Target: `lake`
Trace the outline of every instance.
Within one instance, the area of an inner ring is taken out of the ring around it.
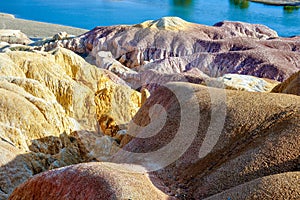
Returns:
[[[143,0],[84,0],[27,0],[4,0],[0,2],[0,12],[10,13],[20,18],[40,21],[72,26],[82,28],[91,29],[97,26],[102,26],[122,24],[134,24],[151,19],[157,19],[166,16],[177,16],[188,21],[208,25],[212,25],[220,21],[228,20],[264,24],[277,31],[280,36],[287,36],[300,35],[300,10],[284,10],[283,7],[266,5],[244,1],[234,0],[156,0],[149,1]]]

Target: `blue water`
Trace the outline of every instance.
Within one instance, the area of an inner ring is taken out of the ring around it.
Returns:
[[[156,0],[149,1],[143,0],[84,0],[86,1],[78,0],[2,0],[0,3],[0,12],[10,13],[20,18],[60,24],[89,29],[99,26],[122,24],[134,24],[151,19],[157,19],[166,16],[177,16],[189,21],[208,25],[212,25],[219,21],[228,20],[264,24],[277,31],[280,36],[287,36],[300,35],[300,10],[295,10],[291,12],[284,11],[283,7],[269,6],[257,3],[249,3],[248,8],[242,8],[238,5],[234,5],[230,0]]]

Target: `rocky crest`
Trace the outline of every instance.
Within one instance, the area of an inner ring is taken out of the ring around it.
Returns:
[[[120,26],[98,27],[78,37],[72,39],[59,41],[55,43],[49,43],[44,46],[45,49],[50,49],[56,46],[63,46],[81,54],[88,55],[88,61],[95,64],[99,67],[109,69],[133,86],[143,86],[150,82],[153,77],[151,74],[162,75],[166,76],[165,80],[168,79],[169,74],[179,74],[190,70],[196,68],[208,76],[213,77],[219,77],[229,73],[248,75],[280,81],[284,81],[291,75],[299,70],[299,51],[300,47],[299,38],[279,38],[276,32],[263,25],[251,24],[239,22],[222,22],[218,23],[213,26],[207,26],[186,22],[179,18],[166,17],[161,19],[153,21],[148,21],[132,26]],[[103,59],[103,55],[110,54],[110,60]],[[158,84],[162,84],[167,81],[157,80]],[[149,77],[145,81],[144,77]],[[172,77],[169,81],[173,81]]]
[[[163,18],[156,20],[152,20],[146,21],[142,23],[133,26],[138,28],[147,29],[145,28],[164,30],[177,31],[186,29],[189,26],[193,24],[191,23],[190,23],[181,19],[182,18],[174,17],[163,17]]]

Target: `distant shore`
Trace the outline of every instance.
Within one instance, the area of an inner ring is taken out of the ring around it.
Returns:
[[[300,6],[300,0],[250,0],[251,2],[255,2],[267,4],[271,5],[286,6]]]
[[[54,24],[35,21],[22,19],[17,18],[13,15],[5,13],[0,13],[0,29],[9,29],[20,30],[28,36],[28,37],[33,38],[40,38],[51,37],[57,33],[60,32],[64,31],[71,35],[79,35],[84,33],[88,31],[87,29],[83,29],[74,27],[60,25]]]

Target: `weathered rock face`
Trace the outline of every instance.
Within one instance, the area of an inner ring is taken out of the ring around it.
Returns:
[[[46,137],[32,141],[32,145],[30,147],[31,151],[26,152],[15,147],[14,144],[9,142],[1,137],[0,146],[1,153],[0,164],[0,182],[1,186],[0,195],[0,199],[7,199],[8,197],[16,187],[34,175],[50,169],[61,167],[86,161],[88,161],[88,153],[83,145],[75,137],[62,134],[58,137],[52,136]]]
[[[96,92],[95,96],[95,100],[97,107],[97,117],[102,131],[107,135],[114,137],[117,132],[121,129],[126,127],[126,125],[132,118],[138,110],[140,106],[141,102],[141,97],[139,93],[131,91],[126,87],[119,86],[115,87],[111,86],[113,87],[103,89]],[[120,109],[119,106],[127,106]]]
[[[0,126],[0,137],[3,142],[1,144],[2,152],[9,152],[15,149],[9,156],[12,158],[8,160],[1,156],[0,174],[1,186],[6,196],[18,185],[34,174],[38,173],[53,167],[58,167],[81,162],[86,159],[80,152],[77,147],[70,142],[68,144],[64,141],[71,139],[63,139],[62,135],[71,133],[71,131],[77,128],[75,121],[67,115],[65,110],[62,105],[58,102],[56,95],[44,84],[45,80],[35,78],[28,73],[31,69],[37,75],[39,69],[42,75],[44,68],[49,67],[49,79],[51,75],[50,65],[55,66],[50,60],[44,62],[45,66],[38,64],[40,58],[40,63],[47,58],[37,53],[15,52],[7,54],[0,53],[0,91],[1,95],[0,100],[1,107]],[[21,61],[25,56],[29,56],[27,62],[31,64],[23,65],[12,59],[16,55]],[[54,155],[59,157],[55,159]]]
[[[122,141],[124,148],[116,154],[112,160],[114,162],[140,164],[150,171],[157,170],[154,174],[161,178],[171,190],[173,194],[179,197],[201,199],[221,192],[225,190],[265,176],[299,170],[300,140],[299,136],[300,104],[300,98],[294,95],[255,93],[207,88],[202,86],[184,83],[172,83],[158,89],[150,97],[134,118],[135,123],[130,123],[128,134]],[[134,139],[130,135],[136,136]]]
[[[20,184],[33,175],[32,171],[28,170],[28,163],[20,157],[16,156],[25,152],[17,148],[7,142],[3,142],[3,138],[0,142],[1,157],[0,162],[0,183],[1,187],[0,194],[0,199],[7,199],[9,195],[13,191],[15,187],[11,186],[16,186]],[[15,177],[15,174],[18,174],[18,178]],[[14,163],[11,161],[15,161]],[[5,170],[4,168],[5,165]]]
[[[166,17],[155,21],[148,21],[132,26],[120,26],[98,27],[80,36],[69,40],[65,40],[55,43],[46,45],[45,48],[50,50],[54,46],[63,46],[81,54],[89,55],[89,62],[96,63],[98,67],[109,69],[133,85],[137,85],[136,77],[138,76],[142,80],[140,72],[146,73],[150,70],[158,71],[162,75],[182,73],[195,67],[210,77],[219,77],[229,73],[234,73],[272,79],[279,81],[284,81],[295,72],[299,70],[299,53],[300,45],[298,37],[292,38],[279,38],[276,32],[262,25],[242,23],[240,22],[222,22],[218,23],[213,26],[206,26],[187,22],[179,18]],[[102,52],[111,53],[111,56],[104,56]],[[143,86],[144,83],[139,82],[138,85]],[[110,57],[108,60],[103,57]]]
[[[282,83],[276,86],[272,91],[273,92],[277,93],[281,93],[292,94],[300,96],[300,71],[298,71],[298,72],[292,75],[292,76]]]
[[[12,76],[24,78],[26,77],[22,70],[13,62],[7,54],[0,53],[0,64],[1,76]]]
[[[47,88],[37,81],[30,79],[11,77],[0,77],[0,91],[1,113],[6,113],[0,116],[0,126],[3,131],[1,133],[1,137],[10,142],[20,149],[28,150],[28,146],[30,146],[32,140],[52,135],[53,136],[58,136],[64,132],[70,133],[70,129],[74,129],[72,123],[65,113],[62,107],[56,100],[54,95]],[[32,119],[34,120],[27,120]]]
[[[118,199],[160,199],[158,200],[168,199],[168,196],[152,185],[151,179],[147,175],[125,171],[122,170],[122,165],[120,165],[109,163],[86,163],[59,169],[40,174],[34,177],[16,189],[10,197],[9,200],[26,199],[30,199],[34,198],[41,199],[76,199],[81,200],[85,199],[94,200],[100,200],[105,199],[109,200]]]
[[[131,89],[121,80],[117,76],[106,70],[98,68],[89,64],[82,58],[69,50],[59,48],[49,52],[10,51],[6,53],[0,53],[0,109],[1,113],[0,122],[0,147],[6,154],[0,157],[1,163],[0,167],[1,195],[5,198],[12,192],[15,187],[33,175],[47,170],[97,159],[103,159],[110,154],[96,150],[105,148],[106,143],[100,143],[89,139],[94,137],[101,138],[105,133],[111,141],[110,148],[117,147],[120,139],[116,132],[122,129],[126,129],[127,124],[140,106],[141,102],[140,93]],[[80,132],[88,133],[89,137],[84,137]],[[109,117],[110,123],[103,116]]]
[[[272,40],[265,41],[271,44],[265,44],[257,46],[260,41],[251,41],[251,47],[246,44],[243,44],[242,38],[238,39],[231,39],[227,42],[233,44],[226,44],[231,48],[236,45],[233,41],[236,40],[242,48],[250,48],[246,50],[236,50],[224,49],[224,52],[206,53],[196,53],[191,55],[176,57],[171,57],[166,59],[155,61],[144,66],[142,68],[159,70],[162,71],[170,71],[174,73],[187,71],[193,68],[197,68],[206,74],[211,77],[219,77],[229,73],[237,74],[250,75],[263,78],[267,78],[279,81],[287,79],[290,75],[299,70],[298,60],[299,58],[299,52],[288,51],[272,49],[265,49],[267,45],[272,45]],[[290,58],[296,59],[296,63],[292,62]]]
[[[0,41],[5,42],[12,44],[28,44],[32,42],[26,35],[19,30],[18,30],[0,29]]]
[[[72,52],[65,49],[57,49],[51,52],[43,54],[28,52],[13,51],[8,53],[7,54],[13,63],[19,67],[13,67],[24,73],[27,78],[34,79],[48,88],[54,95],[54,97],[63,108],[68,116],[77,120],[82,128],[81,129],[95,131],[97,126],[97,120],[100,120],[102,114],[100,114],[95,110],[103,108],[97,107],[96,102],[99,104],[99,100],[95,101],[95,93],[105,90],[110,90],[111,95],[115,91],[122,91],[108,98],[100,100],[105,107],[105,104],[117,106],[118,104],[120,112],[115,115],[109,111],[103,112],[103,114],[110,114],[118,124],[119,123],[123,124],[128,122],[131,116],[133,116],[139,107],[140,96],[138,92],[131,90],[128,86],[116,84],[107,76],[108,71],[103,71],[85,62],[83,59]],[[132,98],[135,101],[130,105],[122,106],[122,104],[129,103]],[[123,94],[128,94],[131,99],[127,99]],[[114,75],[110,75],[115,79],[117,79]],[[126,115],[130,113],[130,117]]]

